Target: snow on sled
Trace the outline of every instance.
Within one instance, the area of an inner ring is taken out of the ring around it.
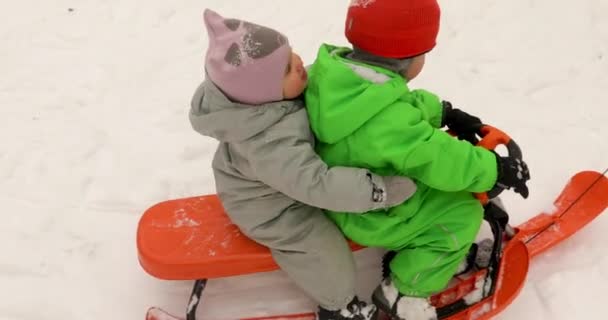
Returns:
[[[541,213],[515,228],[508,225],[508,215],[498,206],[489,201],[486,194],[477,196],[486,208],[485,217],[494,232],[494,245],[489,266],[471,273],[463,280],[456,280],[447,289],[431,298],[433,304],[437,309],[440,319],[457,320],[488,320],[503,310],[517,297],[524,285],[530,261],[534,257],[574,234],[602,213],[608,206],[608,180],[603,172],[583,171],[573,176],[554,203],[555,211]],[[144,213],[140,220],[137,232],[137,245],[140,263],[144,270],[154,277],[169,280],[196,280],[187,309],[186,320],[195,320],[202,293],[208,279],[278,270],[268,249],[245,237],[229,219],[216,195],[203,196],[166,201],[153,206]],[[505,144],[510,154],[521,158],[521,152],[515,143],[499,130],[485,126],[482,131],[485,137],[478,144],[492,150],[499,144]],[[315,320],[314,313],[240,319],[245,320]],[[181,319],[156,308],[150,308],[146,320],[174,320]],[[359,250],[363,247],[351,242],[351,250]]]

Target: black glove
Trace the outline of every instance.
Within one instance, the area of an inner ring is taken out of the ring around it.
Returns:
[[[509,189],[513,188],[515,192],[521,195],[525,199],[527,199],[529,195],[529,191],[526,184],[530,179],[530,173],[527,164],[521,159],[509,157],[503,157],[496,154],[498,167],[498,177],[496,185],[489,193],[491,193],[497,188]]]
[[[442,127],[446,126],[457,135],[460,139],[468,141],[474,145],[476,145],[479,141],[476,136],[480,131],[483,124],[479,118],[471,115],[459,109],[453,108],[451,103],[447,101],[443,101],[443,110]]]

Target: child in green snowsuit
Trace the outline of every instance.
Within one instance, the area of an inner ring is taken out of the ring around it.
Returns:
[[[463,136],[473,136],[482,125],[479,119],[457,109],[426,90],[409,90],[407,83],[416,77],[423,67],[425,54],[434,47],[439,27],[439,8],[436,0],[390,0],[356,1],[351,2],[346,23],[346,35],[354,49],[323,45],[309,73],[309,84],[305,97],[311,126],[319,142],[316,150],[329,166],[347,166],[368,168],[379,175],[402,175],[415,179],[418,187],[416,194],[401,205],[390,209],[359,215],[328,211],[329,215],[347,237],[362,245],[384,248],[398,252],[390,264],[391,276],[383,281],[374,293],[374,300],[380,308],[399,320],[437,319],[435,309],[429,304],[428,297],[444,289],[464,259],[477,235],[483,216],[483,207],[472,193],[489,191],[497,186],[511,188],[527,198],[528,169],[524,163],[475,146],[467,141],[455,139],[439,128],[446,126]]]

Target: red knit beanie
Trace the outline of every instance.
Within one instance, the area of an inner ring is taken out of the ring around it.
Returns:
[[[375,55],[390,58],[410,58],[428,52],[435,47],[437,34],[439,30],[440,10],[437,0],[352,0],[347,15],[345,30],[346,37],[352,45]]]

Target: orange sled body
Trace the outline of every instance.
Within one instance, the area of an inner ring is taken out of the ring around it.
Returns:
[[[245,237],[226,215],[217,196],[209,195],[163,202],[148,209],[141,218],[137,232],[137,245],[140,264],[153,277],[170,280],[186,280],[207,279],[277,270],[278,266],[274,262],[268,249]],[[556,211],[542,213],[515,228],[513,236],[505,242],[499,266],[495,294],[442,319],[457,320],[490,319],[503,310],[514,300],[524,285],[531,258],[554,246],[579,230],[603,212],[608,205],[608,179],[598,172],[584,171],[574,176],[554,203]],[[474,289],[476,282],[487,271],[483,270],[431,298],[436,306],[448,305],[462,298]],[[311,313],[247,319],[245,320],[312,320],[316,317]],[[178,319],[165,313],[161,309],[151,308],[147,316],[147,320]],[[351,242],[351,249],[356,250],[363,248]]]

